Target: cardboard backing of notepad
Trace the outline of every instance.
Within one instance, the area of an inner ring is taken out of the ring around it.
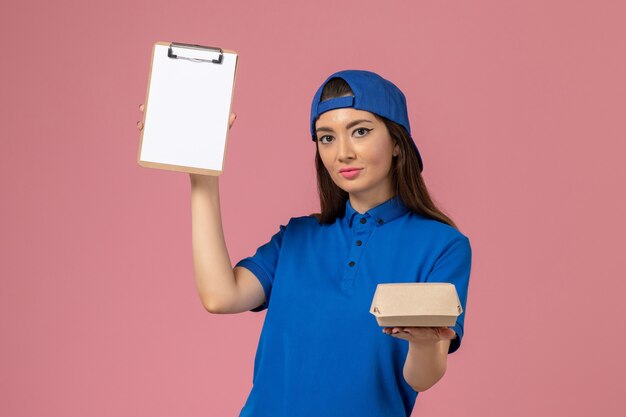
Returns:
[[[378,284],[370,308],[370,313],[375,316],[379,326],[388,327],[450,327],[455,325],[457,318],[463,311],[455,286],[450,283],[388,283],[386,284]]]
[[[217,176],[223,171],[235,82],[238,56],[235,51],[204,46],[158,41],[153,46],[143,117],[143,128],[141,132],[137,163],[143,167]]]

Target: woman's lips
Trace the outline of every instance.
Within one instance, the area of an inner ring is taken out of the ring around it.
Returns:
[[[354,178],[360,174],[361,169],[355,169],[353,170],[340,172],[341,175],[348,179],[350,179]]]

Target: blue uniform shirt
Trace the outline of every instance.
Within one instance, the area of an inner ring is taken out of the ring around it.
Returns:
[[[348,199],[344,216],[336,219],[333,224],[321,225],[313,216],[293,217],[267,243],[258,248],[254,256],[244,258],[236,264],[250,270],[259,280],[265,292],[266,302],[250,311],[267,310],[254,362],[253,387],[239,417],[396,417],[410,416],[417,394],[403,378],[403,368],[408,351],[408,341],[384,334],[369,310],[377,283],[414,282],[450,282],[455,284],[463,309],[453,329],[458,335],[451,343],[449,353],[458,349],[462,338],[471,260],[469,239],[453,227],[411,212],[396,196],[362,214],[354,210]]]

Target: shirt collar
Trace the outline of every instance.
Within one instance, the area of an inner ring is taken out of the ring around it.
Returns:
[[[343,218],[349,227],[352,227],[354,216],[371,217],[377,226],[382,225],[403,215],[409,211],[409,210],[403,203],[399,196],[397,195],[370,209],[366,212],[362,214],[356,211],[352,206],[349,199],[347,199],[345,213]]]

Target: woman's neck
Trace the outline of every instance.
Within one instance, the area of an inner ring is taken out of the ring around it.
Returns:
[[[351,194],[349,196],[350,203],[353,209],[362,214],[366,212],[372,208],[377,206],[385,202],[395,196],[390,193],[388,194],[378,195],[373,197],[367,198],[362,197]]]

